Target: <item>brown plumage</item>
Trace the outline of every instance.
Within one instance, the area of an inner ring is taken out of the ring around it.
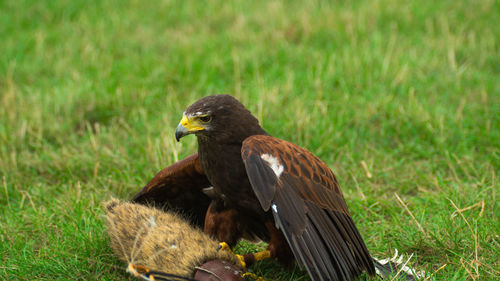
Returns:
[[[133,197],[132,201],[142,203],[149,202],[157,204],[157,207],[164,207],[170,210],[176,210],[186,215],[192,224],[202,227],[205,219],[206,211],[211,201],[209,197],[202,190],[211,186],[203,171],[197,153],[196,153],[167,167],[154,176],[152,180],[136,195]]]
[[[191,164],[186,166],[170,168],[175,175],[188,174],[198,166],[194,182],[183,181],[185,191],[183,200],[172,194],[170,184],[173,180],[168,176],[157,176],[135,197],[135,201],[163,203],[175,200],[177,207],[182,207],[182,201],[186,198],[184,208],[190,216],[197,217],[203,210],[197,210],[188,202],[199,194],[208,194],[211,201],[205,216],[204,231],[233,246],[240,238],[258,238],[269,242],[269,249],[272,257],[277,257],[280,262],[287,264],[295,258],[297,262],[305,267],[313,280],[353,280],[363,271],[374,274],[373,260],[351,218],[335,176],[325,163],[308,151],[294,144],[269,136],[260,126],[257,120],[240,102],[228,95],[215,95],[200,99],[187,109],[176,131],[177,140],[190,133],[196,134],[198,141],[198,159],[191,158]],[[204,175],[213,188],[208,192],[206,181],[201,180]],[[177,190],[181,186],[174,182],[173,189]],[[200,204],[201,209],[206,208]]]

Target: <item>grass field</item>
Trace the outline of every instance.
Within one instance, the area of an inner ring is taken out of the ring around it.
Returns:
[[[0,280],[123,280],[129,278],[109,247],[101,202],[113,197],[129,199],[160,169],[196,151],[195,136],[176,144],[173,133],[185,107],[208,93],[231,93],[249,107],[269,133],[307,148],[325,161],[338,176],[353,217],[374,257],[390,257],[396,248],[407,255],[414,253],[410,266],[430,272],[435,280],[498,280],[500,273],[500,207],[498,202],[500,158],[500,7],[499,1],[397,1],[393,0],[357,1],[86,1],[72,0],[42,1],[2,0],[0,10]],[[304,273],[282,271],[274,262],[264,262],[253,269],[270,279],[306,280]],[[240,252],[252,246],[242,243]]]

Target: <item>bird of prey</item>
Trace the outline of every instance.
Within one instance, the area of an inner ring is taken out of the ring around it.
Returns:
[[[245,262],[250,263],[264,257],[273,257],[283,264],[290,264],[294,259],[306,269],[313,280],[353,280],[365,270],[370,276],[375,274],[374,263],[352,219],[336,178],[327,165],[309,151],[294,144],[271,136],[259,124],[258,120],[236,99],[229,95],[212,95],[200,99],[187,108],[175,132],[176,140],[190,134],[196,135],[198,143],[198,152],[162,170],[134,197],[133,201],[143,203],[167,204],[169,208],[177,209],[185,213],[208,234],[233,246],[242,238],[268,241],[268,249],[263,253],[245,256]]]

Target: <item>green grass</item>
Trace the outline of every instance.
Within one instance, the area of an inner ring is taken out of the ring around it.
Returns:
[[[500,156],[500,5],[498,1],[397,1],[393,0],[355,1],[253,1],[42,1],[2,0],[0,10],[0,279],[49,280],[122,280],[129,277],[109,248],[101,203],[113,196],[124,199],[131,198],[158,170],[196,151],[194,136],[176,144],[173,133],[185,107],[205,94],[232,93],[251,109],[269,133],[307,148],[328,163],[338,176],[353,217],[374,257],[390,257],[395,248],[406,254],[415,253],[410,265],[431,272],[436,280],[498,280],[500,273],[500,210],[498,205]],[[257,273],[284,280],[307,280],[300,271],[285,272],[272,262],[264,262],[254,268]],[[239,251],[253,247],[243,243]]]

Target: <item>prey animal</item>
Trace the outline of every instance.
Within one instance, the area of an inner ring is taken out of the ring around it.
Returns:
[[[361,236],[350,215],[336,177],[327,165],[309,151],[294,144],[271,136],[259,124],[258,120],[240,102],[230,95],[212,95],[200,99],[186,109],[174,135],[178,141],[186,135],[195,134],[198,142],[198,152],[162,170],[133,198],[134,202],[164,204],[171,208],[186,213],[194,223],[219,241],[224,241],[233,247],[241,238],[262,240],[268,242],[268,249],[261,253],[245,255],[245,262],[249,264],[263,258],[272,257],[284,264],[291,264],[295,258],[299,265],[304,266],[313,280],[353,280],[365,270],[370,276],[375,274],[374,263]]]

